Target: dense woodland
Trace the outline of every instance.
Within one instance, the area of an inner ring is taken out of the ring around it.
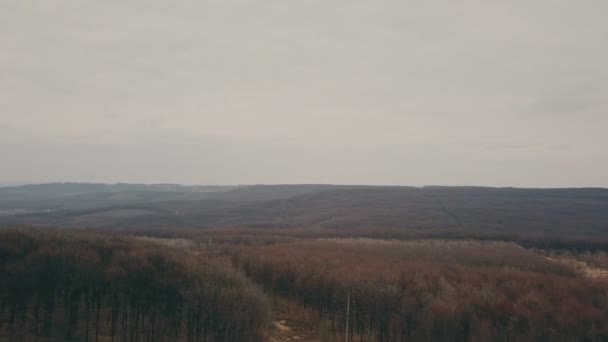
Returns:
[[[11,231],[0,231],[0,336],[0,340],[17,341],[43,340],[66,341],[253,341],[262,335],[268,322],[269,310],[266,297],[224,258],[192,255],[174,248],[114,235],[104,235],[75,232]]]
[[[278,316],[300,323],[319,341],[343,341],[348,334],[352,341],[608,341],[608,189],[529,189],[366,187],[312,185],[306,186],[184,187],[176,186],[54,184],[0,189],[0,341],[288,341],[277,329]]]
[[[462,187],[401,187],[306,185],[245,186],[235,187],[184,187],[173,185],[149,185],[50,184],[46,185],[0,188],[0,224],[23,224],[41,226],[117,229],[164,228],[251,228],[255,229],[286,228],[353,230],[367,231],[371,229],[420,231],[441,230],[480,235],[535,235],[542,239],[561,237],[600,240],[608,249],[608,189],[529,189]]]
[[[432,241],[412,242],[383,241],[367,239],[324,239],[243,247],[234,255],[247,274],[260,283],[271,293],[299,301],[304,307],[317,310],[319,322],[330,321],[330,340],[338,340],[344,333],[347,297],[351,297],[350,322],[350,334],[359,341],[535,341],[608,340],[608,287],[606,282],[583,279],[571,268],[551,261],[514,244],[496,243]]]
[[[532,250],[515,243],[486,240],[425,238],[343,237],[326,230],[234,230],[226,229],[199,231],[173,229],[125,232],[93,232],[22,228],[0,229],[0,340],[15,341],[45,340],[90,341],[242,341],[268,340],[273,333],[272,318],[276,313],[271,304],[281,300],[290,303],[290,316],[309,322],[321,342],[345,339],[347,298],[351,297],[348,335],[355,341],[608,341],[608,281],[607,277],[589,278],[575,266],[581,264],[606,269],[606,253],[602,251],[554,250]]]

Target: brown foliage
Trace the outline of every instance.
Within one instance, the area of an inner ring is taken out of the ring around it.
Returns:
[[[362,239],[322,239],[278,244],[237,248],[235,257],[249,275],[262,284],[271,292],[299,300],[304,306],[317,309],[321,319],[331,319],[335,331],[344,330],[347,293],[351,293],[351,333],[363,340],[372,334],[373,340],[391,341],[431,340],[436,341],[542,341],[608,339],[608,307],[605,284],[578,278],[572,269],[551,261],[513,244],[458,241],[435,241],[405,242]]]
[[[233,267],[229,260],[192,255],[170,247],[119,236],[84,233],[0,231],[0,323],[0,341],[4,333],[9,340],[37,339],[44,338],[55,340],[97,340],[101,337],[115,341],[157,341],[176,340],[199,341],[253,340],[262,333],[268,320],[268,305],[261,292]]]

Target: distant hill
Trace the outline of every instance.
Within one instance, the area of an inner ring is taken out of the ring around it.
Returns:
[[[271,186],[257,185],[231,186],[185,186],[173,184],[155,184],[151,185],[137,184],[100,184],[78,183],[52,183],[9,187],[0,187],[0,209],[72,209],[95,208],[106,206],[129,205],[172,200],[218,200],[239,202],[250,201],[265,201],[291,197],[323,190],[334,189],[338,187],[331,185],[275,185]]]
[[[340,229],[357,228],[451,228],[483,230],[549,233],[600,234],[608,237],[608,189],[517,189],[438,187],[417,188],[399,187],[365,187],[361,188],[330,190],[284,199],[225,208],[214,212],[212,217],[204,214],[198,216],[199,221],[217,225],[265,227],[305,227],[310,226]]]
[[[338,229],[373,228],[410,229],[450,229],[503,232],[524,232],[529,233],[608,237],[608,189],[527,189],[471,187],[397,187],[310,185],[267,185],[212,187],[168,185],[96,184],[46,184],[18,187],[0,188],[0,224],[22,224],[79,227],[112,228],[171,227],[206,228],[215,227],[283,228],[288,227],[316,227]]]

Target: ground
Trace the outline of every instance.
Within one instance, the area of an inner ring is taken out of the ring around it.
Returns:
[[[276,320],[273,322],[274,328],[268,341],[271,342],[293,341],[308,342],[317,342],[318,340],[314,329],[311,324],[295,317],[289,314],[287,307],[283,303],[275,302],[274,308]]]

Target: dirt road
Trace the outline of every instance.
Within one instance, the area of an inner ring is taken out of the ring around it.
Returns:
[[[316,332],[310,323],[299,320],[289,315],[285,307],[275,302],[275,315],[276,319],[273,323],[274,327],[268,342],[298,341],[301,342],[317,342]]]

